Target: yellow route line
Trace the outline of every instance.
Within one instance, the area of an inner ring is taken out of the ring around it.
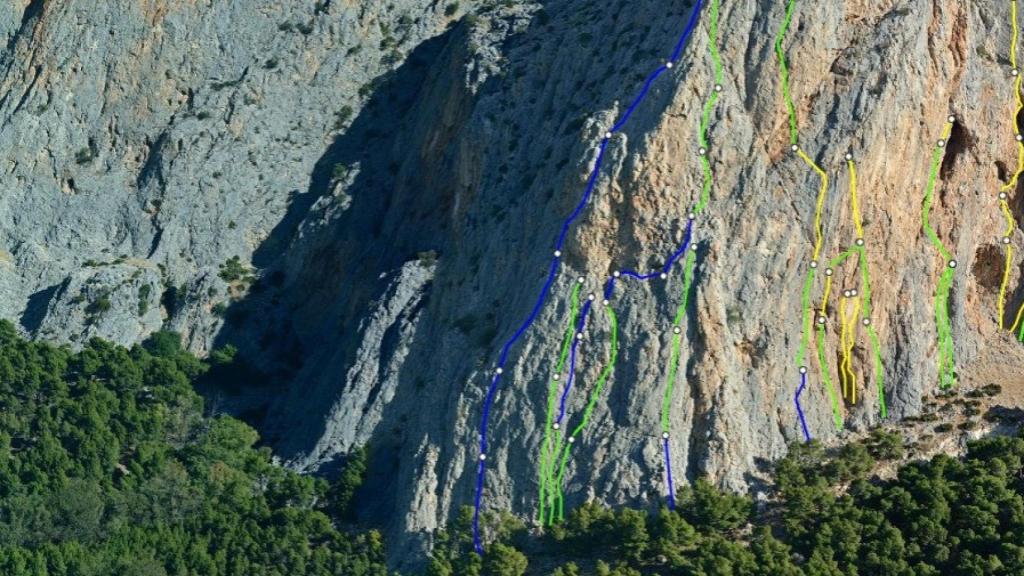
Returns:
[[[1017,1],[1011,0],[1011,20],[1013,32],[1011,39],[1010,60],[1013,71],[1017,69],[1016,46],[1019,33],[1019,29],[1017,21]],[[1015,91],[1017,107],[1013,116],[1013,129],[1015,135],[1020,134],[1017,122],[1017,118],[1021,110],[1024,109],[1024,101],[1021,97],[1022,82],[1024,79],[1019,73],[1015,72]],[[1006,191],[1011,189],[1015,186],[1020,175],[1024,170],[1024,142],[1017,141],[1018,153],[1018,166],[1016,171],[1009,182],[1000,189]]]
[[[1000,206],[1007,222],[1007,228],[1002,241],[1006,248],[1004,271],[997,302],[998,324],[1000,329],[1004,329],[1005,321],[1005,302],[1012,262],[1013,250],[1010,240],[1012,234],[1016,227],[1016,223],[1007,201],[1007,191],[1015,187],[1021,174],[1024,173],[1024,140],[1021,136],[1018,120],[1021,111],[1024,107],[1024,101],[1021,96],[1022,83],[1023,79],[1017,67],[1017,46],[1019,31],[1016,0],[1011,0],[1011,19],[1012,31],[1010,51],[1010,59],[1013,75],[1015,76],[1014,87],[1016,107],[1012,117],[1012,125],[1018,152],[1018,161],[1017,168],[1010,181],[1001,187],[999,196]],[[1019,323],[1024,312],[1024,303],[1022,303],[1010,332],[1014,331]]]
[[[848,316],[850,326],[843,331],[847,333],[847,343],[844,349],[844,362],[848,378],[851,398],[851,403],[856,403],[856,376],[852,368],[851,354],[855,343],[856,325],[860,309],[860,301],[858,296],[855,301],[854,310],[852,316]],[[851,157],[847,155],[847,164],[850,177],[850,190],[851,212],[858,240],[863,238],[863,232],[862,221],[858,202],[856,172],[854,163]],[[862,262],[858,253],[858,266],[866,266],[867,262]]]
[[[817,200],[814,226],[815,230],[815,245],[813,255],[813,260],[817,260],[820,254],[823,242],[823,234],[821,220],[825,197],[827,193],[829,180],[827,173],[812,160],[803,150],[798,148],[797,152],[801,159],[810,167],[818,173],[821,178],[821,184]]]
[[[1021,173],[1024,172],[1024,143],[1018,142],[1018,166],[1017,170],[1012,177],[1010,181],[1001,188],[1002,191],[1006,191],[1014,188]],[[1019,93],[1021,89],[1021,81],[1019,78],[1016,83],[1016,89]],[[1018,103],[1017,114],[1019,112],[1022,106]],[[1020,132],[1015,131],[1015,135]]]
[[[851,155],[847,155],[847,165],[850,177],[850,189],[851,211],[857,237],[862,245],[864,233],[857,192],[857,178],[855,164]],[[850,316],[851,332],[845,358],[848,373],[850,378],[852,391],[851,398],[851,403],[856,403],[856,375],[853,370],[851,356],[856,337],[857,319],[860,314],[861,304],[861,297],[859,293],[855,298],[854,305],[854,314]],[[857,266],[868,266],[864,252],[860,250],[858,253]]]
[[[847,154],[846,158],[850,177],[850,187],[852,210],[855,226],[857,230],[856,249],[861,275],[861,293],[857,294],[858,313],[854,317],[853,321],[856,330],[856,316],[860,315],[867,330],[869,356],[873,355],[874,376],[878,390],[881,416],[886,419],[887,411],[885,400],[883,366],[879,342],[870,318],[872,313],[869,262],[864,244],[863,232],[856,187],[856,173],[852,154]]]
[[[840,300],[839,309],[839,313],[841,328],[841,337],[840,335],[841,348],[843,351],[843,358],[840,364],[839,369],[843,398],[849,397],[849,385],[846,368],[847,361],[846,350],[847,349],[848,323],[846,312],[846,299],[845,297]]]
[[[1022,319],[1022,316],[1024,316],[1024,305],[1022,305],[1017,314],[1014,322],[1010,330],[1011,332],[1015,332]]]
[[[1001,204],[1001,208],[1007,220],[1007,228],[1004,235],[1008,236],[1014,231],[1015,227],[1015,222],[1006,200],[1003,200],[999,203]]]
[[[997,306],[998,306],[998,320],[1000,329],[1004,329],[1005,303],[1005,297],[1009,282],[1013,255],[1013,246],[1007,242],[1015,228],[1015,223],[1006,200],[1001,200],[1000,202],[1003,213],[1007,220],[1007,227],[1003,241],[1006,247],[1004,269]]]
[[[856,289],[844,291],[839,301],[838,310],[840,329],[840,343],[841,357],[838,367],[842,396],[852,404],[857,403],[857,374],[852,365],[854,348],[857,340],[857,330],[862,311],[867,314],[870,306],[869,297],[870,291],[865,268],[861,271],[864,294],[859,294]],[[852,255],[858,256],[854,270],[867,265],[864,253],[863,227],[857,191],[856,171],[852,155],[847,154],[846,158],[850,176],[850,198],[852,219],[857,232],[856,243],[830,262],[826,272],[825,288],[820,307],[821,318],[827,315],[828,301],[831,295],[834,269]],[[876,349],[876,366],[879,361]],[[864,321],[871,322],[865,314]],[[879,400],[884,406],[884,397]]]

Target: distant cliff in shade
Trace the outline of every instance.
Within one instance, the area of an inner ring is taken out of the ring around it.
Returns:
[[[129,344],[160,328],[178,330],[195,353],[232,343],[252,369],[226,389],[207,391],[212,409],[239,412],[256,425],[281,459],[299,470],[330,472],[355,447],[369,444],[373,457],[361,518],[384,524],[392,544],[415,552],[474,494],[481,408],[500,348],[528,316],[544,283],[561,224],[581,199],[602,138],[675,46],[692,10],[692,2],[445,2],[421,0],[316,3],[34,0],[0,4],[0,312],[33,337],[78,345],[94,335]],[[995,297],[1001,281],[1003,219],[995,194],[1015,168],[1008,1],[797,1],[783,46],[790,69],[800,145],[831,177],[822,210],[825,258],[835,257],[855,239],[843,154],[854,154],[890,419],[916,414],[938,385],[934,293],[943,262],[921,231],[921,209],[932,151],[950,111],[958,116],[941,165],[931,223],[959,262],[950,297],[959,386],[1020,385],[1024,348],[998,326]],[[783,2],[722,2],[718,34],[724,72],[722,95],[710,118],[711,199],[693,234],[698,253],[671,416],[673,468],[678,483],[704,473],[728,488],[757,487],[764,463],[802,437],[793,398],[800,379],[794,360],[801,335],[801,292],[811,246],[819,176],[793,154],[774,43],[786,12]],[[528,516],[535,512],[549,382],[568,318],[573,281],[596,293],[615,269],[656,270],[679,245],[703,179],[697,153],[700,116],[713,82],[705,13],[676,65],[657,79],[627,125],[607,146],[593,195],[568,233],[559,272],[537,320],[512,348],[491,412],[484,506]],[[659,419],[683,270],[678,265],[663,279],[617,286],[619,360],[567,465],[565,491],[568,508],[587,500],[656,505],[665,491]],[[588,320],[566,413],[577,419],[608,356],[609,318],[596,313]],[[846,407],[846,430],[861,430],[879,421],[879,401],[869,345],[861,333],[852,356],[861,388],[858,403]],[[802,400],[810,434],[827,441],[839,437],[816,358]],[[1017,250],[1010,270],[1008,308],[1022,302],[1024,250]],[[842,350],[839,331],[830,325],[824,350],[834,381]],[[860,277],[852,266],[836,270],[836,289],[852,287]],[[1024,196],[1014,188],[1008,203],[1019,220]]]

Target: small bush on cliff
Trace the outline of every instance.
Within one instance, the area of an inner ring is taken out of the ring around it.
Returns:
[[[220,265],[219,277],[228,283],[240,281],[249,276],[251,272],[241,261],[239,256],[233,256]]]

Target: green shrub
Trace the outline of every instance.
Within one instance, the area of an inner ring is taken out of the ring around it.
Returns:
[[[525,555],[511,546],[501,543],[497,543],[488,548],[487,552],[484,557],[484,569],[483,573],[487,576],[523,576],[526,572],[528,565],[528,561]]]
[[[419,263],[424,267],[431,267],[436,263],[438,254],[435,250],[429,250],[425,251],[422,251],[417,254],[417,258]]]
[[[140,286],[138,294],[138,315],[141,316],[145,315],[148,311],[149,307],[149,300],[152,290],[152,286],[149,284],[144,284]]]
[[[234,345],[228,344],[226,345],[215,349],[211,351],[208,360],[212,367],[216,367],[230,364],[236,361],[238,352],[238,350]]]
[[[573,562],[570,562],[558,568],[553,572],[551,576],[580,576],[581,573],[577,565]]]
[[[999,384],[991,383],[984,386],[981,390],[988,396],[996,396],[1002,392],[1002,388]]]
[[[92,300],[86,308],[86,312],[89,316],[94,318],[102,315],[111,309],[112,305],[110,298],[110,293],[108,290],[104,290]]]
[[[75,160],[77,164],[85,164],[91,162],[95,157],[95,153],[91,146],[79,149],[75,154]]]
[[[354,506],[356,493],[365,480],[368,468],[369,453],[367,447],[363,447],[354,450],[349,454],[342,472],[331,486],[330,495],[330,505],[337,516],[349,520],[354,519]]]
[[[868,449],[872,457],[881,460],[897,460],[902,458],[905,452],[903,438],[900,434],[885,431],[884,429],[879,428],[872,431],[868,441]]]
[[[335,115],[335,129],[341,129],[345,127],[353,116],[354,112],[352,106],[344,105]],[[339,165],[335,165],[336,170]]]
[[[219,277],[229,283],[236,282],[250,277],[251,271],[248,267],[242,264],[239,256],[233,256],[220,265]]]
[[[332,169],[332,178],[335,180],[344,180],[347,176],[349,172],[349,166],[343,163],[336,163]]]
[[[746,524],[753,510],[752,502],[748,497],[721,492],[703,478],[698,478],[692,486],[684,486],[680,489],[676,500],[681,514],[685,519],[700,531],[727,531],[736,529]]]

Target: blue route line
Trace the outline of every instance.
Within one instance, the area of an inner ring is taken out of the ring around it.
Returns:
[[[634,278],[643,281],[659,276],[661,272],[654,272],[647,274],[641,274],[635,271],[631,270],[624,270],[620,272],[624,276]]]
[[[671,472],[671,464],[669,444],[669,439],[666,434],[663,438],[664,454],[667,477],[667,497],[670,510],[675,510],[675,502],[674,485]],[[691,217],[688,223],[683,245],[677,253],[672,256],[676,258],[690,248],[692,240],[693,220]]]
[[[646,280],[667,272],[676,261],[691,247],[692,242],[694,221],[691,217],[688,222],[682,245],[668,260],[661,271],[646,275],[639,275],[630,271],[622,271],[621,276],[636,278]],[[671,463],[668,437],[663,440],[664,454],[667,477],[667,496],[670,509],[675,510],[674,486],[671,473]],[[614,274],[606,283],[605,296],[606,301],[613,293],[617,278]]]
[[[668,437],[663,439],[665,464],[667,476],[667,483],[668,489],[667,494],[668,504],[670,510],[675,510],[675,505],[674,484],[673,484],[669,442]]]
[[[565,415],[565,407],[567,397],[572,387],[575,370],[577,348],[580,342],[578,335],[582,334],[587,316],[591,306],[591,301],[587,300],[584,304],[571,347],[570,364],[566,385],[560,399],[560,410],[556,422],[560,425]]]
[[[685,30],[681,36],[673,52],[671,59],[672,62],[677,61],[680,57],[686,41],[696,24],[700,9],[702,8],[703,0],[698,0],[693,9]]]
[[[619,121],[611,130],[613,132],[620,130],[627,122],[637,107],[646,96],[652,84],[664,71],[668,70],[667,66],[662,65],[649,76],[641,92],[630,106]]]
[[[811,439],[803,411],[800,402],[800,396],[807,384],[807,378],[806,373],[801,373],[801,382],[794,396],[794,400],[802,428],[806,441],[810,441]]]
[[[511,348],[525,332],[536,320],[553,284],[561,257],[561,251],[570,228],[572,224],[580,214],[592,195],[598,179],[603,158],[609,141],[609,135],[605,135],[601,142],[595,164],[582,199],[563,224],[555,246],[555,250],[546,281],[530,314],[520,327],[504,345],[484,401],[481,419],[480,446],[474,504],[473,529],[474,548],[479,555],[484,554],[480,538],[479,521],[486,466],[488,421],[491,407]],[[639,96],[626,111],[621,120],[614,125],[609,134],[617,132],[623,128],[626,122],[647,94],[653,81],[668,68],[663,64],[648,78]],[[697,0],[692,10],[688,23],[681,36],[669,61],[673,63],[679,59],[686,42],[696,25],[703,0]]]
[[[687,225],[682,245],[666,262],[661,271],[644,274],[631,270],[624,270],[618,273],[622,276],[630,277],[638,280],[645,281],[661,275],[667,273],[671,268],[686,251],[689,246],[692,236],[693,221],[691,218]],[[606,283],[603,295],[604,299],[610,299],[613,294],[618,277],[613,274]]]
[[[588,201],[596,185],[604,155],[608,144],[609,139],[606,134],[600,145],[598,154],[595,161],[595,166],[588,181],[588,184],[583,197],[573,212],[563,224],[556,246],[556,251],[560,251],[563,246],[572,222],[577,218]],[[533,314],[527,321],[516,335],[505,346],[504,352],[507,352],[508,348],[512,345],[524,329],[535,320],[536,314]],[[547,291],[541,293],[538,303],[542,303]],[[554,262],[557,263],[561,255],[554,257]],[[553,280],[554,274],[552,271],[551,277]]]
[[[688,223],[684,238],[684,242],[680,249],[673,253],[662,269],[662,272],[667,273],[674,264],[685,252],[688,247],[692,234],[693,220],[691,217]]]
[[[603,295],[604,299],[607,300],[611,297],[614,290],[616,277],[610,277],[606,283],[605,289]]]

